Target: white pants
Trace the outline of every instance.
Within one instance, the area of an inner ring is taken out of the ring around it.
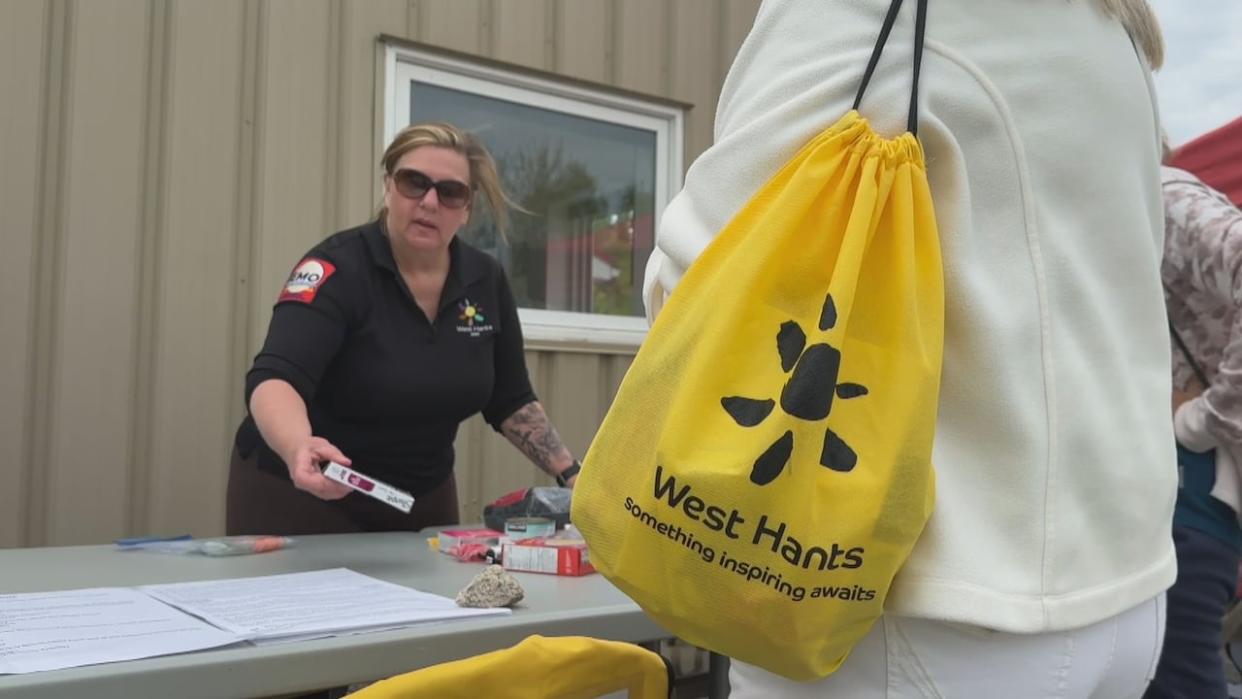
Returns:
[[[970,626],[911,618],[883,617],[855,648],[841,668],[828,678],[810,683],[795,682],[734,660],[729,674],[733,699],[765,698],[922,699],[1139,699],[1155,674],[1164,635],[1165,601],[1163,594],[1124,613],[1087,627],[1066,631],[1027,635],[1006,633]]]

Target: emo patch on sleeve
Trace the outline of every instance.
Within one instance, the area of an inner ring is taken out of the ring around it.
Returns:
[[[314,258],[306,258],[297,265],[288,279],[278,299],[278,303],[286,301],[312,302],[319,288],[335,271],[335,265],[325,260]]]

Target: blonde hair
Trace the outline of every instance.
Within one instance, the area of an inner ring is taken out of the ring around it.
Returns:
[[[1164,58],[1164,43],[1159,23],[1147,0],[1096,0],[1097,5],[1107,14],[1117,19],[1124,27],[1136,45],[1146,57],[1151,69],[1156,70],[1162,66]]]
[[[465,156],[469,166],[470,184],[472,191],[482,191],[487,200],[487,205],[492,218],[502,235],[508,227],[508,207],[522,209],[504,192],[494,159],[478,139],[473,135],[450,124],[441,122],[430,122],[411,125],[399,131],[386,149],[380,161],[386,175],[393,175],[401,158],[414,149],[425,146],[432,146],[451,149]],[[385,213],[381,208],[381,217]]]

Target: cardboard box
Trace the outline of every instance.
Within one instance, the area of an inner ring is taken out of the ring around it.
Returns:
[[[491,545],[496,545],[503,536],[501,532],[484,528],[476,529],[453,529],[441,531],[438,535],[439,551],[445,553],[450,553],[457,545],[476,543]]]
[[[569,576],[581,576],[596,572],[591,564],[585,542],[579,539],[535,538],[506,542],[503,547],[502,564],[505,569],[517,572],[531,572]]]

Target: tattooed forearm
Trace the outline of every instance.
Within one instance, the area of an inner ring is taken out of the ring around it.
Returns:
[[[571,464],[574,459],[561,440],[555,429],[551,424],[541,404],[536,401],[528,404],[517,411],[502,423],[501,430],[508,440],[521,451],[537,466],[550,475],[554,476]]]

